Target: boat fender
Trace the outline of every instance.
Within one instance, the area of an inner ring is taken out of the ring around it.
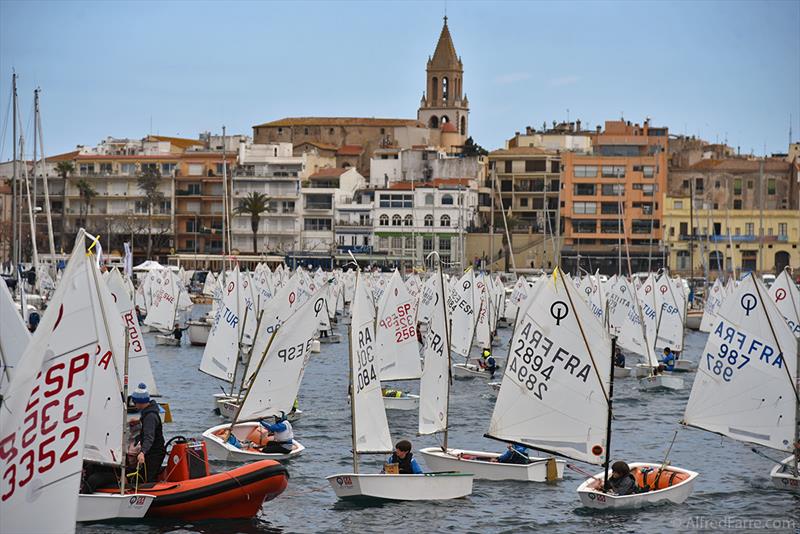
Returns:
[[[556,460],[554,457],[550,457],[547,459],[546,470],[546,482],[553,482],[558,480],[558,473]]]

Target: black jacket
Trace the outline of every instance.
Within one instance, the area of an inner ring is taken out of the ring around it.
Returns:
[[[610,491],[619,496],[629,495],[635,493],[636,489],[636,484],[634,476],[630,473],[620,478],[609,478],[606,485],[606,490]]]
[[[140,415],[141,427],[139,437],[139,441],[141,445],[141,451],[147,456],[154,456],[159,455],[163,458],[166,452],[161,420],[158,405],[153,399],[150,404],[142,410]]]

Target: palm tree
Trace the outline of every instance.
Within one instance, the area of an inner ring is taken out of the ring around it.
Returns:
[[[158,190],[158,186],[161,180],[161,175],[159,171],[149,166],[139,175],[137,180],[139,189],[143,191],[148,209],[148,237],[146,258],[150,259],[152,248],[152,224],[153,206],[164,199],[164,194]]]
[[[61,161],[56,165],[56,170],[63,180],[62,206],[61,215],[61,228],[60,247],[63,253],[65,249],[66,231],[66,206],[67,188],[69,176],[75,169],[73,164],[68,161]]]
[[[251,227],[253,234],[253,253],[258,255],[257,235],[261,214],[270,211],[270,197],[264,194],[256,192],[252,192],[246,197],[240,201],[239,205],[234,208],[235,213],[241,215],[245,215],[249,214],[251,218]]]
[[[76,185],[79,191],[82,201],[81,218],[88,215],[89,210],[92,199],[98,194],[89,182],[84,179],[80,179]],[[82,225],[86,226],[85,220]]]

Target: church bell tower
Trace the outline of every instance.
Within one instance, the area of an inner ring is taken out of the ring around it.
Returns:
[[[463,91],[463,63],[456,53],[445,16],[444,22],[434,54],[428,59],[426,68],[427,78],[426,89],[423,94],[417,116],[418,120],[424,123],[431,129],[441,129],[444,123],[451,123],[464,141],[468,136],[468,117],[469,111],[468,100]],[[454,129],[448,126],[448,130]]]

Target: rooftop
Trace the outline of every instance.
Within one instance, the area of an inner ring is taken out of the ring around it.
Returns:
[[[382,126],[395,127],[409,126],[420,127],[426,127],[423,123],[414,119],[378,118],[336,117],[288,117],[277,120],[260,124],[254,126],[254,128],[265,127],[317,126],[367,126],[378,127]]]
[[[360,156],[364,151],[363,145],[343,145],[337,150],[336,155],[343,156]]]
[[[309,176],[309,180],[310,179],[340,178],[339,177],[352,168],[335,168],[327,167],[329,168],[324,168]]]
[[[537,147],[523,146],[521,147],[512,147],[505,149],[500,149],[490,152],[490,157],[518,156],[523,155],[557,155],[559,152]]]
[[[195,146],[204,146],[204,142],[198,140],[183,138],[165,136],[155,135],[148,135],[147,140],[151,141],[168,142],[177,147],[184,149]]]

